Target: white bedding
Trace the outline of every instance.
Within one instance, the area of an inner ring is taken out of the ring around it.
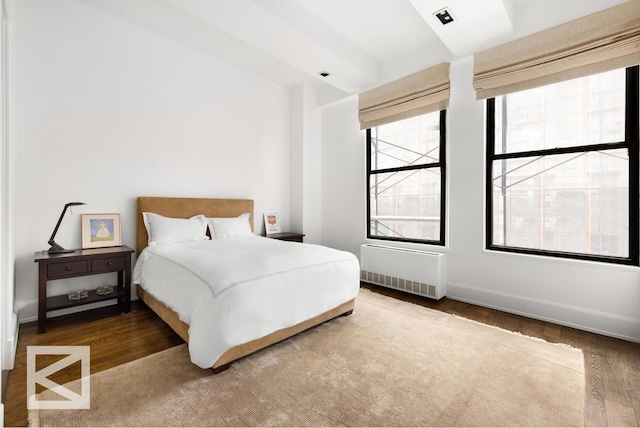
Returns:
[[[353,254],[317,245],[294,243],[256,236],[148,246],[139,256],[133,272],[133,283],[138,284],[178,314],[180,319],[189,325],[189,347],[191,362],[203,368],[209,368],[228,349],[314,317],[356,297],[359,290],[359,262]]]

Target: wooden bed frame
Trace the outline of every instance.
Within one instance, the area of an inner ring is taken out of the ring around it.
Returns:
[[[143,222],[142,212],[151,212],[169,217],[182,218],[188,218],[195,215],[202,214],[208,217],[236,217],[244,213],[250,213],[250,224],[253,229],[253,200],[241,199],[176,198],[168,197],[139,197],[137,201],[137,254],[141,253],[148,243],[147,232]],[[352,313],[355,305],[355,298],[341,305],[315,317],[290,327],[279,330],[261,338],[230,348],[211,367],[216,374],[230,367],[231,363],[236,360],[341,315],[348,315]],[[145,290],[142,284],[137,285],[137,295],[142,300],[185,341],[189,342],[188,325],[179,319],[178,314]]]

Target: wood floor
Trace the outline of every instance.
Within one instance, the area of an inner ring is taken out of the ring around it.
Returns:
[[[640,344],[615,339],[447,299],[435,301],[391,290],[364,284],[362,286],[378,292],[428,307],[527,335],[541,338],[554,343],[565,343],[584,350],[587,392],[585,416],[585,426],[640,426]],[[124,315],[115,314],[115,309],[107,308],[49,320],[47,333],[38,335],[35,323],[21,325],[15,367],[10,373],[5,402],[5,426],[24,426],[28,425],[26,405],[26,347],[34,345],[91,345],[91,372],[95,373],[183,343],[181,339],[141,302],[132,302],[132,313]],[[71,370],[52,380],[61,383],[68,377],[73,378],[78,375]],[[353,316],[357,316],[357,302]]]
[[[65,345],[90,346],[90,360],[91,374],[126,363],[183,343],[182,339],[176,334],[158,317],[140,301],[133,301],[130,314],[118,314],[114,306],[48,320],[46,334],[37,334],[37,323],[22,324],[20,328],[14,369],[10,372],[6,395],[4,420],[5,426],[28,426],[26,403],[26,362],[27,346]],[[61,383],[79,378],[79,369],[62,371],[60,375],[51,378],[54,382]],[[39,371],[41,362],[36,360]],[[51,364],[46,361],[42,364]]]

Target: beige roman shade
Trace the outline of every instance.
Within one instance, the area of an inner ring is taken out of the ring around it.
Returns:
[[[640,0],[632,0],[620,5],[514,41],[476,54],[474,58],[474,76],[473,83],[478,99],[484,99],[597,73],[640,64]]]
[[[443,63],[363,93],[359,97],[359,114],[360,128],[364,129],[447,108],[450,94],[449,69],[450,63]]]

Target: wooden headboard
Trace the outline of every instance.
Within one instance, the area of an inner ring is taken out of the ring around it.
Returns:
[[[220,199],[196,198],[152,197],[138,197],[137,202],[137,255],[148,245],[148,237],[142,216],[142,212],[150,212],[162,215],[167,217],[182,218],[188,218],[201,213],[207,217],[236,217],[244,213],[250,213],[250,224],[253,231],[254,201],[247,199]]]

